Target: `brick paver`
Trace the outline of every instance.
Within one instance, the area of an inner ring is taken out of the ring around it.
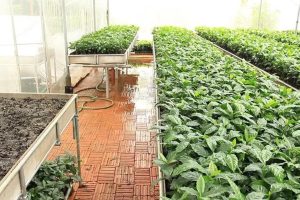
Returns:
[[[114,106],[108,109],[102,110],[84,110],[79,115],[80,137],[82,168],[83,187],[74,186],[74,191],[69,199],[74,200],[114,200],[154,200],[158,199],[158,186],[154,186],[150,183],[157,179],[158,173],[157,167],[152,164],[157,155],[155,131],[150,130],[155,121],[155,110],[154,106],[155,94],[153,83],[153,71],[152,67],[137,67],[129,70],[127,75],[120,74],[118,81],[111,79],[112,87],[110,94],[114,102]],[[67,152],[76,153],[76,148],[72,133],[72,128],[70,125],[62,136],[62,145],[53,149],[50,154],[49,159],[53,159],[58,155]],[[99,80],[101,70],[94,70],[86,79],[82,81],[76,89],[79,89],[96,85]],[[87,94],[95,94],[103,98],[104,94],[93,91],[88,91]],[[103,105],[106,103],[100,102],[89,103],[89,106],[96,106]]]

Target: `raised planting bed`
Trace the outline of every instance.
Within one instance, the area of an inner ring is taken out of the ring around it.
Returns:
[[[300,47],[300,35],[295,33],[295,31],[290,32],[286,31],[271,31],[251,29],[245,29],[246,32],[257,35],[262,37],[276,40],[276,41],[292,45],[296,45],[296,46]]]
[[[223,28],[215,28],[198,27],[196,30],[198,34],[202,37],[211,41],[225,49],[247,60],[253,64],[269,72],[278,76],[284,81],[292,85],[298,89],[300,86],[300,55],[298,46],[294,45],[291,45],[276,41],[276,40],[259,36],[243,30],[234,30]]]
[[[137,38],[138,27],[134,26],[117,25],[113,26],[109,26],[92,33],[85,35],[78,40],[70,44],[70,49],[74,51],[69,55],[69,64],[88,64],[92,65],[109,64],[126,64],[130,53],[133,48],[135,42]]]
[[[152,54],[152,41],[148,40],[138,40],[135,45],[133,49],[133,50],[135,53],[136,54]]]
[[[26,187],[53,146],[60,143],[59,137],[67,125],[77,114],[75,101],[77,95],[51,94],[8,93],[0,93],[0,137],[1,141],[0,150],[0,199],[10,200],[14,200],[19,198],[21,194],[26,195]]]
[[[144,54],[140,53],[136,54],[135,52],[132,52],[129,57],[128,59],[128,63],[131,64],[148,64],[152,63],[153,59],[153,54],[147,53],[142,53]]]
[[[297,199],[300,194],[300,180],[299,176],[300,166],[299,152],[300,144],[300,93],[286,87],[278,85],[273,78],[253,68],[246,63],[226,55],[207,41],[187,29],[172,27],[155,28],[154,35],[158,95],[161,123],[159,127],[163,151],[155,162],[159,165],[166,183],[166,199],[214,199],[218,200],[235,199]]]

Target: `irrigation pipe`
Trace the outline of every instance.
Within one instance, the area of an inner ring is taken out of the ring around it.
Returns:
[[[95,90],[100,92],[104,92],[105,91],[103,87],[102,89],[101,86],[104,80],[104,72],[100,82],[94,87],[90,87],[82,89],[79,90],[74,93],[77,94],[78,94],[78,102],[82,102],[82,105],[80,106],[78,111],[80,112],[83,110],[95,110],[106,109],[112,107],[114,104],[113,100],[106,98],[99,98],[98,96],[86,95],[80,95],[79,93],[84,91],[91,90]],[[95,102],[97,101],[100,100],[105,101],[110,103],[109,105],[103,106],[94,107],[86,106],[87,103]],[[84,97],[87,100],[83,100]]]

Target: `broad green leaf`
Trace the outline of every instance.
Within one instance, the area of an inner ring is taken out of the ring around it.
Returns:
[[[196,127],[200,125],[197,121],[189,121],[189,123],[188,121],[186,125],[188,126],[195,127]]]
[[[168,163],[168,161],[162,153],[159,153],[159,159],[166,163]]]
[[[257,124],[262,127],[265,127],[267,125],[267,121],[263,118],[259,118],[257,121]]]
[[[261,175],[262,171],[261,166],[259,163],[251,163],[253,164],[249,164],[249,165],[245,167],[244,172],[259,172]]]
[[[190,160],[178,166],[173,170],[173,174],[171,175],[176,176],[177,176],[183,172],[187,171],[191,169],[195,169],[203,173],[206,173],[206,170],[200,165],[195,161]]]
[[[265,183],[262,181],[258,181],[260,182],[253,182],[255,183],[251,184],[251,188],[255,191],[257,192],[266,194],[268,192],[267,188],[263,185]]]
[[[262,150],[261,153],[261,160],[264,164],[265,163],[269,160],[271,159],[272,155],[273,155],[271,151],[267,150]]]
[[[203,194],[205,190],[205,181],[203,177],[201,176],[200,176],[196,183],[196,187],[199,195],[200,197],[204,195]]]
[[[228,187],[224,187],[221,185],[214,185],[214,186],[210,188],[210,190],[205,192],[203,195],[204,196],[208,198],[210,198],[214,199],[214,197],[224,196],[223,194],[226,192],[228,192]]]
[[[213,122],[213,119],[207,116],[200,113],[194,113],[190,116],[195,117],[196,117],[204,121],[211,122]]]
[[[233,172],[237,169],[238,165],[238,157],[237,159],[236,155],[232,154],[228,155],[227,155],[225,159],[225,161],[227,165],[232,171]]]
[[[219,171],[216,165],[211,161],[209,164],[208,173],[209,171],[210,176],[216,176],[221,173],[220,169]]]
[[[176,148],[175,152],[178,153],[182,152],[185,148],[188,148],[186,147],[190,144],[189,143],[188,141],[183,141],[179,143]]]
[[[167,118],[169,120],[173,123],[177,125],[182,125],[182,121],[181,120],[178,116],[172,115],[168,115]]]
[[[298,131],[294,131],[292,134],[293,137],[299,137],[300,135],[300,130],[296,130]]]
[[[211,150],[212,151],[214,152],[216,148],[217,144],[217,142],[216,138],[212,136],[212,137],[207,138],[206,141],[206,142],[208,146]]]
[[[240,188],[232,181],[228,178],[227,179],[227,180],[230,185],[230,186],[232,189],[234,193],[235,198],[239,200],[243,200],[245,199],[244,195],[240,192]]]
[[[198,196],[198,195],[197,191],[192,188],[188,187],[180,187],[179,189],[186,192],[191,195],[194,196]]]
[[[284,171],[284,169],[280,166],[279,165],[274,163],[274,164],[269,165],[268,167],[274,176],[276,177],[277,181],[282,182],[285,176]]]
[[[217,127],[213,125],[214,126],[212,126],[208,129],[206,130],[204,134],[207,135],[208,135],[216,131],[217,129],[218,131],[218,127]]]
[[[197,144],[191,144],[192,149],[200,156],[207,157],[209,154],[207,150],[202,146],[201,145],[196,143]]]
[[[258,192],[253,192],[249,193],[246,197],[246,200],[263,200],[265,195],[264,193]]]
[[[188,172],[184,172],[180,174],[182,177],[190,181],[197,181],[200,176],[200,173],[195,171],[186,171]]]

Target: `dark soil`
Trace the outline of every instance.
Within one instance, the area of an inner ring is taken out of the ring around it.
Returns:
[[[23,99],[5,98],[0,98],[0,180],[2,179],[15,163],[29,147],[55,116],[58,112],[65,104],[68,101],[64,99],[35,99],[27,98]]]

